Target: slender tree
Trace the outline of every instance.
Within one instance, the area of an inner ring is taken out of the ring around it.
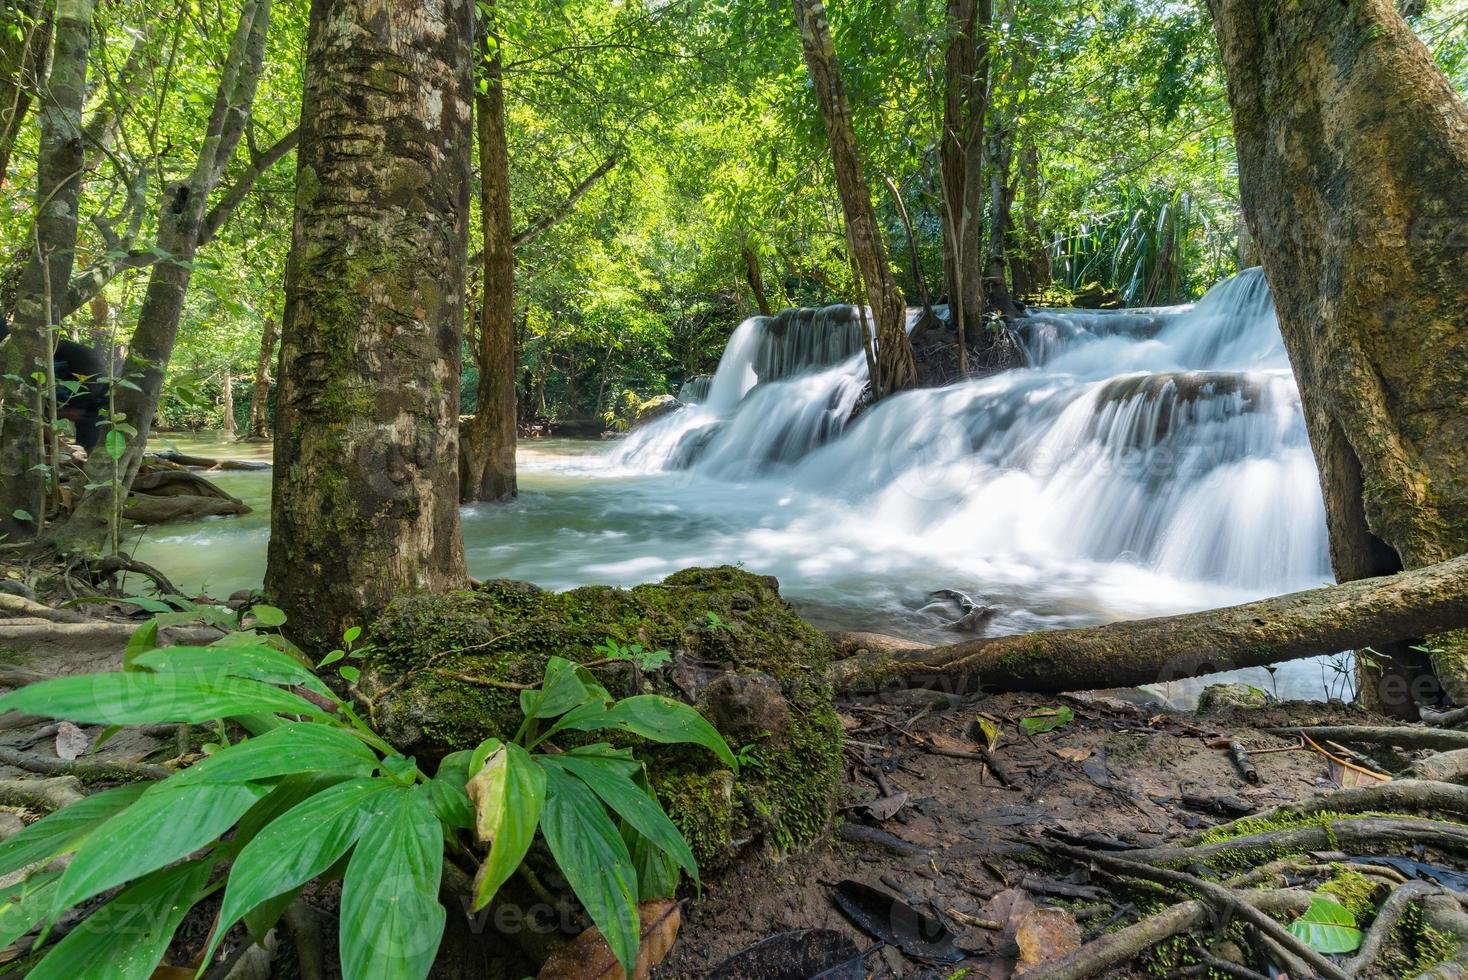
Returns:
[[[36,215],[7,340],[0,341],[0,535],[13,537],[36,534],[45,515],[45,491],[48,444],[47,427],[54,415],[52,364],[57,319],[55,301],[70,278],[76,242],[84,149],[81,133],[81,115],[87,87],[87,67],[91,44],[92,0],[59,0],[56,11],[54,53],[41,115],[41,133],[37,174]]]
[[[1283,336],[1296,372],[1326,504],[1334,570],[1342,582],[1430,564],[1468,551],[1468,344],[1468,238],[1463,231],[1468,202],[1468,108],[1389,0],[1210,0],[1233,113],[1244,212],[1274,295]],[[1468,638],[1459,632],[1428,640],[1437,675],[1455,701],[1468,704]],[[1390,681],[1363,685],[1362,694],[1388,710],[1411,711],[1411,694]]]
[[[267,588],[288,611],[297,640],[312,645],[334,642],[346,626],[372,615],[398,591],[452,587],[466,580],[458,511],[458,391],[463,327],[473,128],[473,4],[468,0],[387,9],[367,0],[315,0],[309,28],[292,248],[288,264],[277,398],[275,458]]]
[[[0,21],[9,28],[0,32],[0,184],[6,180],[12,149],[33,101],[49,49],[53,18],[51,5],[42,0],[0,0]]]
[[[944,278],[950,312],[958,331],[960,371],[967,374],[969,357],[967,341],[971,333],[977,334],[983,321],[984,305],[982,243],[983,219],[983,159],[985,122],[989,97],[990,28],[992,20],[992,0],[946,0],[947,45],[945,50],[943,124],[939,150],[942,196],[941,224],[944,240]]]
[[[845,221],[848,246],[856,262],[875,321],[877,377],[873,379],[875,394],[879,397],[915,386],[917,378],[913,352],[906,330],[904,299],[890,268],[880,226],[873,207],[871,193],[864,176],[854,128],[854,123],[824,5],[818,0],[792,0],[811,82],[824,120]]]
[[[271,379],[270,368],[278,338],[277,322],[273,316],[267,316],[264,320],[261,340],[254,373],[249,419],[245,438],[250,441],[265,441],[269,439],[268,399]]]
[[[460,485],[461,501],[504,501],[516,496],[516,354],[514,324],[514,290],[515,252],[510,204],[509,163],[506,134],[502,58],[499,41],[493,30],[494,1],[484,6],[482,76],[474,100],[480,168],[479,187],[483,250],[481,254],[483,285],[476,360],[479,369],[476,413],[462,433]]]

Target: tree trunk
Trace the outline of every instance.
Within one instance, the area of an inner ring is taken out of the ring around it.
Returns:
[[[278,335],[276,320],[273,316],[267,316],[263,324],[262,337],[254,375],[249,419],[246,439],[253,441],[268,441],[270,434],[268,406],[271,376],[270,368]]]
[[[944,277],[950,312],[956,327],[961,321],[964,329],[958,331],[961,372],[968,373],[968,334],[981,335],[984,311],[981,246],[983,222],[983,137],[989,96],[988,85],[990,46],[988,32],[992,22],[992,0],[947,0],[948,39],[945,60],[943,132],[939,151],[943,205],[941,219],[944,242]]]
[[[128,437],[122,456],[116,462],[106,453],[95,453],[87,463],[87,489],[69,519],[52,529],[50,539],[60,551],[96,550],[119,519],[121,505],[138,471],[154,419],[158,413],[164,377],[176,340],[196,252],[206,233],[206,206],[246,129],[261,71],[271,16],[271,0],[244,0],[230,49],[223,66],[206,133],[191,173],[166,185],[158,215],[156,254],[163,255],[153,264],[122,374],[129,384],[116,386],[114,425]]]
[[[1012,123],[995,121],[988,139],[988,152],[990,168],[990,195],[991,221],[984,284],[987,306],[1007,318],[1013,318],[1017,313],[1007,283],[1006,245],[1012,222],[1013,189],[1009,180],[1013,153]]]
[[[0,21],[15,28],[19,33],[0,32],[0,184],[8,178],[8,164],[16,138],[22,127],[39,85],[49,48],[53,21],[50,5],[43,0],[0,0]]]
[[[1282,333],[1295,370],[1324,492],[1334,570],[1341,581],[1431,564],[1468,550],[1468,347],[1468,255],[1462,228],[1468,197],[1468,108],[1388,0],[1210,0],[1227,79],[1237,144],[1243,209],[1274,295]],[[1460,634],[1430,639],[1437,675],[1455,701],[1468,702],[1468,639]],[[1409,714],[1411,703],[1388,703],[1384,692],[1365,682],[1362,695],[1379,707]]]
[[[935,684],[943,678],[975,680],[986,690],[1014,690],[1049,693],[1158,683],[1227,670],[1246,668],[1404,639],[1425,631],[1450,630],[1468,625],[1468,558],[1467,554],[1442,563],[1391,576],[1366,579],[1204,612],[1081,628],[974,639],[938,648],[870,650],[879,643],[866,643],[868,651],[832,664],[828,677],[842,690]]]
[[[272,512],[266,588],[289,614],[292,637],[313,648],[337,642],[344,628],[374,616],[397,592],[451,588],[467,581],[458,511],[458,411],[473,130],[473,3],[469,0],[386,8],[368,0],[314,0],[308,37],[293,242],[288,267],[278,386]]]
[[[478,381],[476,414],[462,433],[460,501],[505,501],[516,497],[516,358],[514,332],[514,289],[515,255],[512,237],[508,158],[501,51],[491,22],[480,31],[489,52],[484,67],[483,87],[476,90],[474,100],[479,151],[483,289],[477,351]],[[485,9],[490,19],[495,14],[494,2],[490,0]]]
[[[231,441],[235,438],[237,430],[237,423],[234,410],[233,375],[230,367],[226,366],[223,371],[222,382],[222,425],[225,438]]]
[[[1024,201],[1017,244],[1011,259],[1011,279],[1015,295],[1022,298],[1031,298],[1041,293],[1050,283],[1049,259],[1045,239],[1035,215],[1041,206],[1039,184],[1039,161],[1038,150],[1032,138],[1026,138],[1020,157],[1021,180]]]
[[[826,129],[845,220],[848,245],[857,260],[875,322],[881,388],[873,388],[877,398],[915,386],[917,379],[913,350],[906,333],[906,305],[889,265],[881,228],[878,224],[859,155],[853,119],[824,6],[819,0],[792,0],[809,73]]]
[[[745,267],[746,278],[754,298],[758,312],[763,316],[772,316],[772,311],[765,288],[757,256],[749,246],[745,245],[741,250],[741,254]]]
[[[41,111],[41,129],[37,171],[36,216],[17,295],[8,340],[3,337],[5,326],[0,322],[0,374],[17,380],[0,381],[0,537],[14,539],[38,533],[45,516],[47,445],[46,425],[54,407],[53,353],[55,341],[55,300],[70,278],[76,244],[82,163],[85,149],[81,136],[81,112],[85,99],[93,3],[89,0],[60,0],[57,6],[53,62],[47,85],[48,97]]]

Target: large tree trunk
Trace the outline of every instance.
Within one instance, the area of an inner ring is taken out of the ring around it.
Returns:
[[[991,223],[985,269],[984,288],[988,307],[1009,319],[1017,314],[1010,292],[1007,279],[1008,264],[1006,256],[1012,221],[1013,190],[1010,179],[1013,150],[1012,123],[1000,122],[993,126],[988,141],[989,150]]]
[[[269,428],[268,405],[271,375],[270,368],[278,335],[277,323],[273,316],[267,316],[263,324],[261,341],[254,374],[250,411],[246,437],[249,441],[267,441],[270,435]]]
[[[981,247],[983,223],[983,138],[989,95],[988,79],[990,56],[989,29],[992,22],[992,0],[948,0],[946,21],[948,36],[945,58],[943,130],[939,153],[943,204],[941,218],[944,243],[944,279],[952,322],[964,325],[958,332],[961,372],[968,372],[968,336],[982,336],[984,305]]]
[[[336,642],[346,627],[372,617],[399,591],[447,589],[467,581],[458,513],[458,406],[471,171],[473,2],[448,0],[436,5],[386,8],[369,0],[314,0],[309,28],[292,249],[288,265],[277,404],[272,513],[266,588],[288,612],[293,637],[312,647]]]
[[[85,99],[93,3],[89,0],[60,0],[56,8],[55,47],[46,101],[41,111],[41,131],[37,173],[36,216],[14,307],[14,317],[7,340],[4,323],[0,323],[0,538],[31,536],[39,532],[46,510],[47,423],[54,410],[53,360],[56,301],[70,278],[76,241],[82,163],[85,149],[81,136],[81,112]]]
[[[1041,206],[1039,186],[1039,161],[1038,150],[1032,138],[1026,137],[1020,156],[1021,183],[1023,191],[1022,216],[1010,260],[1010,272],[1015,296],[1022,298],[1032,298],[1044,290],[1050,283],[1049,259],[1045,240],[1036,216]]]
[[[193,168],[185,178],[168,183],[158,212],[157,251],[161,256],[153,265],[123,369],[127,385],[118,385],[115,392],[116,428],[127,436],[122,456],[115,461],[107,453],[94,453],[86,466],[88,488],[70,518],[52,529],[49,537],[61,551],[97,549],[120,518],[121,506],[138,471],[160,400],[165,373],[174,348],[197,249],[208,233],[206,206],[247,127],[261,71],[272,10],[271,0],[245,0],[221,74],[208,126]]]
[[[0,31],[0,184],[8,178],[8,166],[15,140],[23,125],[38,88],[49,51],[52,23],[51,5],[44,0],[0,0],[0,21],[16,31]]]
[[[874,379],[874,394],[879,397],[915,386],[917,379],[914,355],[906,330],[906,305],[889,265],[881,228],[878,224],[858,151],[853,119],[824,6],[819,0],[792,0],[812,85],[824,120],[845,220],[848,245],[856,259],[876,325],[878,379]]]
[[[1210,0],[1226,73],[1237,142],[1243,209],[1274,295],[1283,334],[1298,380],[1325,498],[1334,570],[1341,581],[1431,564],[1468,550],[1468,254],[1462,228],[1468,201],[1468,109],[1389,0]],[[1468,641],[1461,635],[1431,639],[1437,675],[1455,700],[1468,703]],[[1412,705],[1370,689],[1362,692],[1381,707],[1408,712]]]
[[[481,88],[474,96],[479,151],[483,289],[476,356],[478,373],[476,413],[461,435],[460,501],[504,501],[516,497],[516,358],[514,332],[514,283],[515,263],[511,211],[501,48],[490,23],[481,32],[488,49]],[[491,18],[495,9],[492,0],[485,9]]]
[[[1468,558],[1467,554],[1439,564],[1391,576],[1366,579],[1204,612],[1081,628],[974,639],[938,648],[903,650],[900,645],[864,644],[868,651],[833,664],[828,675],[837,687],[845,690],[977,681],[985,690],[1060,692],[1157,683],[1227,670],[1240,669],[1404,639],[1424,631],[1452,630],[1468,625]]]

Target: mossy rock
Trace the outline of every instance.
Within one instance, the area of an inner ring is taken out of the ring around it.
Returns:
[[[633,742],[647,759],[655,790],[707,869],[718,870],[746,846],[759,841],[782,853],[816,840],[829,821],[840,770],[840,728],[823,675],[834,651],[829,640],[780,597],[777,580],[727,566],[681,570],[662,582],[632,588],[586,587],[555,594],[522,582],[494,581],[472,590],[401,598],[393,602],[367,633],[372,648],[364,661],[360,689],[372,700],[375,725],[399,748],[424,760],[474,746],[487,737],[511,738],[521,722],[518,690],[500,685],[535,683],[552,655],[583,663],[605,659],[594,647],[610,639],[674,654],[673,663],[637,677],[626,663],[593,668],[613,696],[653,692],[696,703],[736,750],[748,745],[747,762],[736,777],[704,749]]]
[[[1199,697],[1197,707],[1197,714],[1218,714],[1234,709],[1262,708],[1270,704],[1270,696],[1262,690],[1251,685],[1239,683],[1220,683],[1210,685],[1204,688]]]

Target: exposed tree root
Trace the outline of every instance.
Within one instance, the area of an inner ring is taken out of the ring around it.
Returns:
[[[1272,734],[1290,736],[1302,733],[1317,741],[1333,740],[1390,745],[1408,749],[1423,749],[1446,751],[1468,748],[1468,731],[1461,731],[1414,726],[1313,726],[1301,728],[1274,728],[1264,729]]]
[[[1183,842],[1183,847],[1200,843],[1204,836],[1216,836],[1241,828],[1324,813],[1342,814],[1385,813],[1440,817],[1468,823],[1468,787],[1428,780],[1396,780],[1369,786],[1350,788],[1283,805],[1238,819]]]
[[[1439,892],[1440,887],[1424,881],[1410,881],[1395,888],[1379,908],[1370,928],[1363,937],[1362,944],[1354,957],[1346,965],[1347,972],[1353,976],[1358,976],[1375,962],[1410,905],[1418,902],[1427,895]]]
[[[0,746],[0,763],[46,775],[66,775],[88,780],[160,780],[174,774],[174,770],[156,765],[115,761],[87,760],[68,760]]]
[[[0,780],[0,805],[13,806],[44,813],[49,813],[83,799],[79,781],[70,775],[56,778],[37,780]]]
[[[1405,851],[1416,845],[1456,854],[1468,854],[1468,827],[1438,822],[1390,817],[1352,817],[1321,824],[1305,825],[1192,846],[1168,845],[1125,852],[1130,860],[1158,866],[1209,861],[1225,855],[1234,860],[1258,860],[1280,853],[1303,853],[1313,851],[1355,851],[1359,853],[1389,847]]]
[[[1410,770],[1417,779],[1456,783],[1468,782],[1468,748],[1439,753],[1413,763]]]
[[[1468,555],[1390,576],[1360,580],[1200,613],[1109,624],[1104,626],[975,639],[930,649],[899,650],[864,648],[863,652],[832,664],[828,676],[837,690],[928,685],[945,678],[974,678],[986,689],[1050,693],[1152,683],[1408,639],[1468,626]],[[1450,747],[1468,746],[1468,733],[1461,733],[1463,740]]]

